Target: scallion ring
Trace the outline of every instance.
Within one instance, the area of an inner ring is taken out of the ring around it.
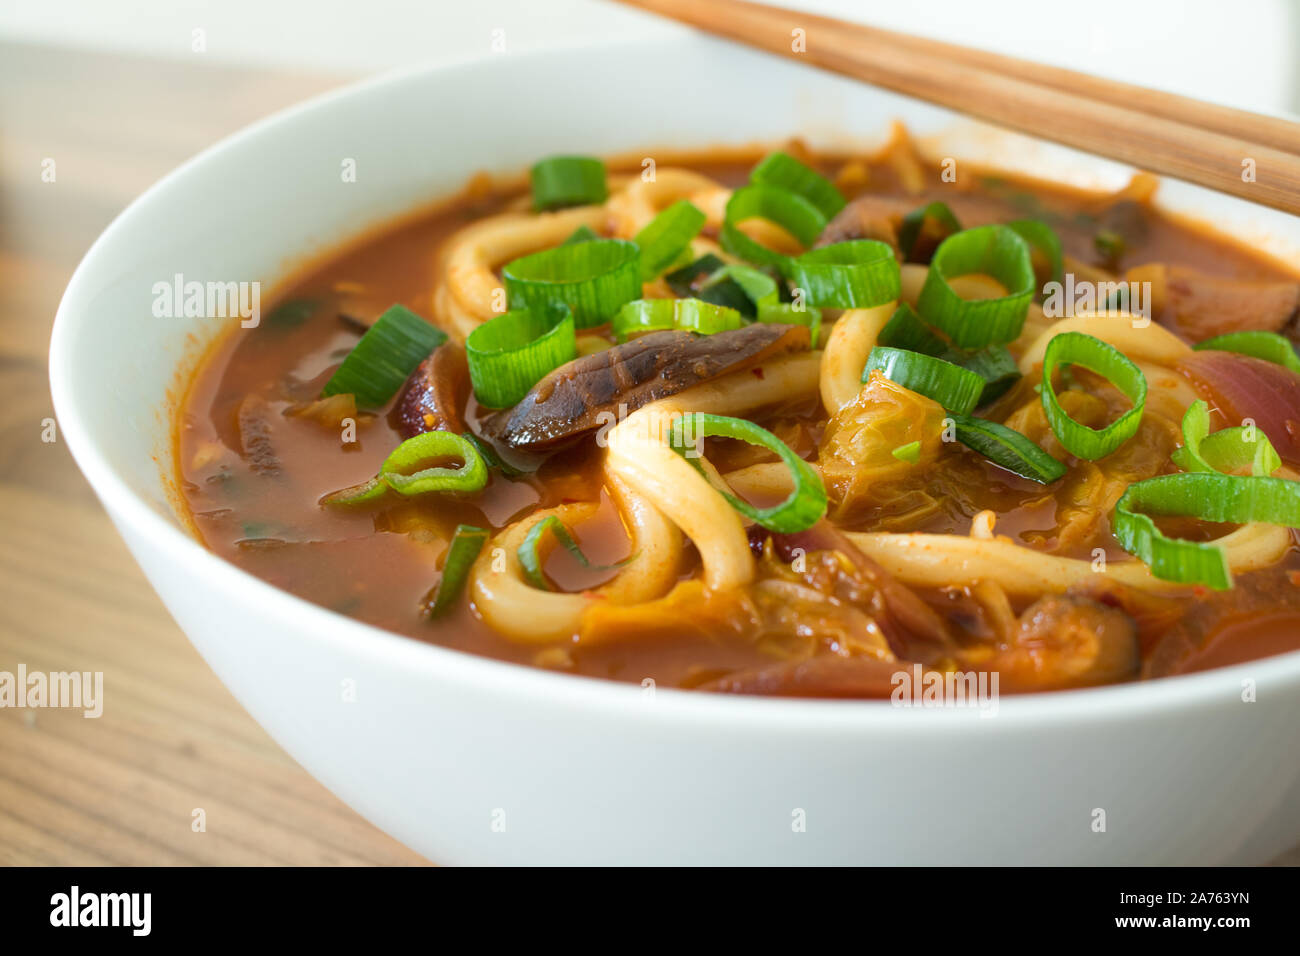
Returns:
[[[836,243],[811,250],[789,261],[788,276],[796,287],[803,290],[808,305],[835,308],[870,308],[899,299],[901,270],[889,244],[877,240],[861,239]]]
[[[710,274],[701,288],[702,291],[728,280],[739,286],[756,309],[764,303],[779,301],[779,287],[777,282],[772,276],[760,269],[750,266],[734,264],[721,266]]]
[[[905,302],[901,302],[878,336],[877,343],[882,346],[912,351],[933,356],[938,356],[949,350],[949,343],[935,334],[931,328],[918,316],[913,308]]]
[[[741,293],[748,304],[737,302],[739,313],[764,323],[805,325],[810,328],[810,348],[816,349],[822,320],[820,309],[802,303],[781,302],[780,287],[775,279],[764,271],[751,266],[733,264],[720,267],[711,274],[699,290],[698,295],[707,301],[723,303],[733,301]],[[726,293],[715,297],[709,295],[726,289]]]
[[[1235,426],[1210,433],[1208,405],[1204,400],[1198,400],[1187,409],[1182,421],[1184,445],[1173,453],[1172,460],[1185,471],[1231,474],[1247,467],[1254,476],[1269,476],[1283,463],[1267,436],[1258,427]]]
[[[1066,332],[1052,337],[1046,348],[1042,367],[1041,400],[1048,422],[1059,441],[1070,453],[1081,459],[1095,460],[1110,454],[1135,434],[1141,422],[1147,391],[1147,382],[1141,370],[1117,348],[1094,337],[1078,332]],[[1103,429],[1095,429],[1072,420],[1060,405],[1051,381],[1058,367],[1069,364],[1078,365],[1106,378],[1130,400],[1132,407]]]
[[[903,462],[911,464],[918,464],[920,455],[921,442],[917,440],[894,448],[891,452],[892,457]]]
[[[961,226],[955,215],[947,204],[940,201],[933,201],[903,216],[898,232],[898,244],[906,262],[929,261],[930,255],[918,255],[917,243],[926,233],[924,228],[927,222],[935,223],[937,228],[931,230],[929,236],[939,233],[933,244],[927,244],[926,249],[931,251],[946,238],[961,231]]]
[[[665,274],[663,279],[674,293],[682,297],[691,297],[699,292],[700,285],[708,280],[714,273],[725,265],[721,259],[711,253],[702,256],[690,263]]]
[[[740,328],[745,323],[740,313],[732,309],[708,303],[696,298],[684,299],[655,299],[635,300],[624,305],[612,320],[611,328],[620,343],[627,341],[630,335],[646,332],[679,329],[706,335]]]
[[[562,303],[572,309],[575,328],[586,328],[606,323],[624,303],[641,296],[640,249],[635,243],[616,239],[594,239],[548,249],[515,259],[502,269],[509,308],[541,307]]]
[[[534,465],[530,468],[520,468],[509,462],[505,461],[495,449],[486,441],[475,436],[472,432],[466,431],[461,436],[471,443],[479,453],[490,471],[499,471],[505,478],[517,478],[527,474],[535,473],[538,466]]]
[[[768,155],[751,172],[750,180],[751,184],[775,187],[797,194],[815,206],[828,221],[836,216],[846,205],[844,197],[830,181],[803,163],[783,152],[777,151]]]
[[[634,240],[641,250],[641,277],[643,281],[651,280],[673,265],[707,221],[705,214],[688,200],[679,200],[659,214],[637,233]]]
[[[953,419],[957,439],[995,464],[1017,475],[1044,484],[1049,484],[1063,477],[1068,472],[1065,465],[1044,451],[1026,436],[998,423],[978,418],[956,415]]]
[[[1019,235],[1031,246],[1031,262],[1033,249],[1039,251],[1047,261],[1050,273],[1046,281],[1063,282],[1064,274],[1063,247],[1057,233],[1040,220],[1016,220],[1005,225]]]
[[[606,571],[619,565],[603,566],[593,566],[562,521],[556,515],[549,515],[532,525],[516,553],[526,577],[533,586],[541,590],[552,590],[542,568],[542,560],[540,547],[543,536],[549,530],[559,544],[567,550],[583,567]]]
[[[738,227],[742,222],[755,218],[763,218],[783,228],[805,247],[812,245],[828,223],[826,217],[813,203],[799,195],[777,187],[761,185],[750,185],[734,191],[727,204],[721,234],[723,248],[747,261],[763,265],[773,265],[785,275],[789,270],[791,257],[768,248],[745,234]]]
[[[991,225],[964,230],[945,239],[934,255],[918,300],[917,310],[927,321],[947,334],[958,347],[975,348],[1012,341],[1020,334],[1036,284],[1029,247],[1020,235],[1005,226]],[[950,287],[948,280],[968,274],[984,274],[996,279],[1008,292],[1001,298],[965,300]]]
[[[594,240],[601,238],[597,232],[587,225],[583,224],[578,227],[561,245],[569,245]]]
[[[992,346],[973,352],[954,348],[931,329],[907,303],[901,303],[880,332],[877,341],[878,345],[916,352],[942,359],[979,375],[986,382],[976,406],[988,403],[1003,394],[1020,376],[1018,365],[1004,346]]]
[[[862,382],[868,381],[872,371],[878,370],[887,378],[912,391],[930,398],[949,411],[959,415],[966,415],[974,408],[985,386],[984,380],[977,374],[939,358],[901,349],[877,346],[870,353],[862,375]]]
[[[472,443],[460,435],[446,431],[431,431],[414,436],[402,442],[383,462],[378,475],[361,484],[325,495],[319,502],[323,505],[335,506],[342,505],[350,506],[374,502],[391,490],[407,497],[434,492],[472,493],[482,490],[488,479],[488,469],[482,457]],[[440,459],[459,459],[462,463],[457,467],[438,466],[419,469],[422,463]]]
[[[485,529],[461,523],[456,528],[446,554],[441,578],[438,584],[426,594],[423,605],[426,614],[432,617],[440,616],[453,604],[463,590],[471,568],[491,534]]]
[[[810,350],[818,349],[822,323],[822,310],[812,306],[775,301],[762,303],[758,306],[757,321],[762,323],[796,325],[803,325],[809,327],[810,337]]]
[[[1194,346],[1195,350],[1208,350],[1227,351],[1261,359],[1283,366],[1293,372],[1300,373],[1300,360],[1292,343],[1284,337],[1276,333],[1250,330],[1229,333],[1211,338]]]
[[[950,350],[938,356],[979,375],[985,383],[977,405],[985,405],[1006,392],[1021,376],[1018,364],[1004,346],[990,346],[975,352],[964,352],[957,350]]]
[[[1147,564],[1155,578],[1177,583],[1204,584],[1219,590],[1230,588],[1233,582],[1224,551],[1219,545],[1169,537],[1160,531],[1150,515],[1190,517],[1210,522],[1242,524],[1260,522],[1300,528],[1300,482],[1261,476],[1235,476],[1194,472],[1160,476],[1131,484],[1116,505],[1112,518],[1112,531],[1123,548]]]
[[[541,211],[567,206],[603,203],[608,195],[605,164],[600,160],[588,157],[556,156],[541,160],[532,167],[530,173],[534,209]]]
[[[781,533],[796,533],[812,526],[825,515],[828,503],[827,493],[819,474],[809,463],[800,458],[783,442],[770,432],[748,420],[704,413],[690,413],[673,420],[668,443],[701,473],[705,473],[698,460],[698,450],[703,439],[709,437],[731,438],[762,447],[776,454],[791,472],[795,488],[784,501],[772,507],[758,509],[723,488],[717,489],[734,509],[769,530]]]
[[[718,267],[680,294],[699,298],[709,303],[734,309],[747,318],[752,319],[757,316],[759,299],[765,298],[770,301],[778,301],[776,282],[761,271],[750,266],[732,265],[723,266],[719,260]]]
[[[563,304],[536,309],[517,309],[494,318],[475,328],[466,339],[466,354],[471,380],[477,402],[491,408],[513,407],[545,374],[577,357],[573,316]]]
[[[404,306],[394,305],[383,313],[355,345],[322,389],[321,397],[349,393],[354,394],[358,408],[381,408],[394,396],[414,370],[435,348],[446,340],[446,334]]]

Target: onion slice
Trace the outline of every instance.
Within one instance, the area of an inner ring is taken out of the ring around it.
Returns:
[[[1228,426],[1242,425],[1248,418],[1266,434],[1282,461],[1292,468],[1300,468],[1300,376],[1280,365],[1254,357],[1218,350],[1194,351],[1179,360],[1175,367],[1190,380],[1196,390]]]

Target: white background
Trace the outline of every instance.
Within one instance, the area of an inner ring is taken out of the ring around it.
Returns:
[[[503,30],[510,50],[609,43],[683,28],[602,0],[143,0],[0,0],[0,39],[175,58],[203,56],[217,62],[276,67],[344,77],[359,76],[430,59],[444,61],[488,55],[494,30]],[[1072,4],[1040,0],[785,0],[782,5],[924,34],[1248,108],[1300,113],[1300,89],[1296,52],[1300,47],[1300,0],[1086,0]],[[206,52],[196,55],[190,48],[195,28],[206,31]]]

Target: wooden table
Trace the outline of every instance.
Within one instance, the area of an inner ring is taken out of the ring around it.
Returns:
[[[428,862],[375,829],[326,791],[277,746],[229,694],[177,628],[141,575],[61,441],[42,442],[42,420],[52,416],[46,369],[47,348],[56,305],[77,263],[97,235],[128,202],[187,157],[255,119],[345,81],[342,77],[290,75],[215,67],[196,54],[193,62],[169,62],[0,44],[0,671],[102,671],[113,695],[99,720],[71,710],[0,708],[0,864],[424,864]],[[205,811],[205,833],[192,830],[193,810]],[[45,159],[54,159],[55,182],[41,179]]]

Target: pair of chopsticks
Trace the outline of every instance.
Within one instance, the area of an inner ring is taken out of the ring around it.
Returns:
[[[1012,129],[1214,189],[1295,214],[1300,214],[1300,124],[1023,60],[807,13],[734,0],[619,0],[757,48],[921,99]]]

